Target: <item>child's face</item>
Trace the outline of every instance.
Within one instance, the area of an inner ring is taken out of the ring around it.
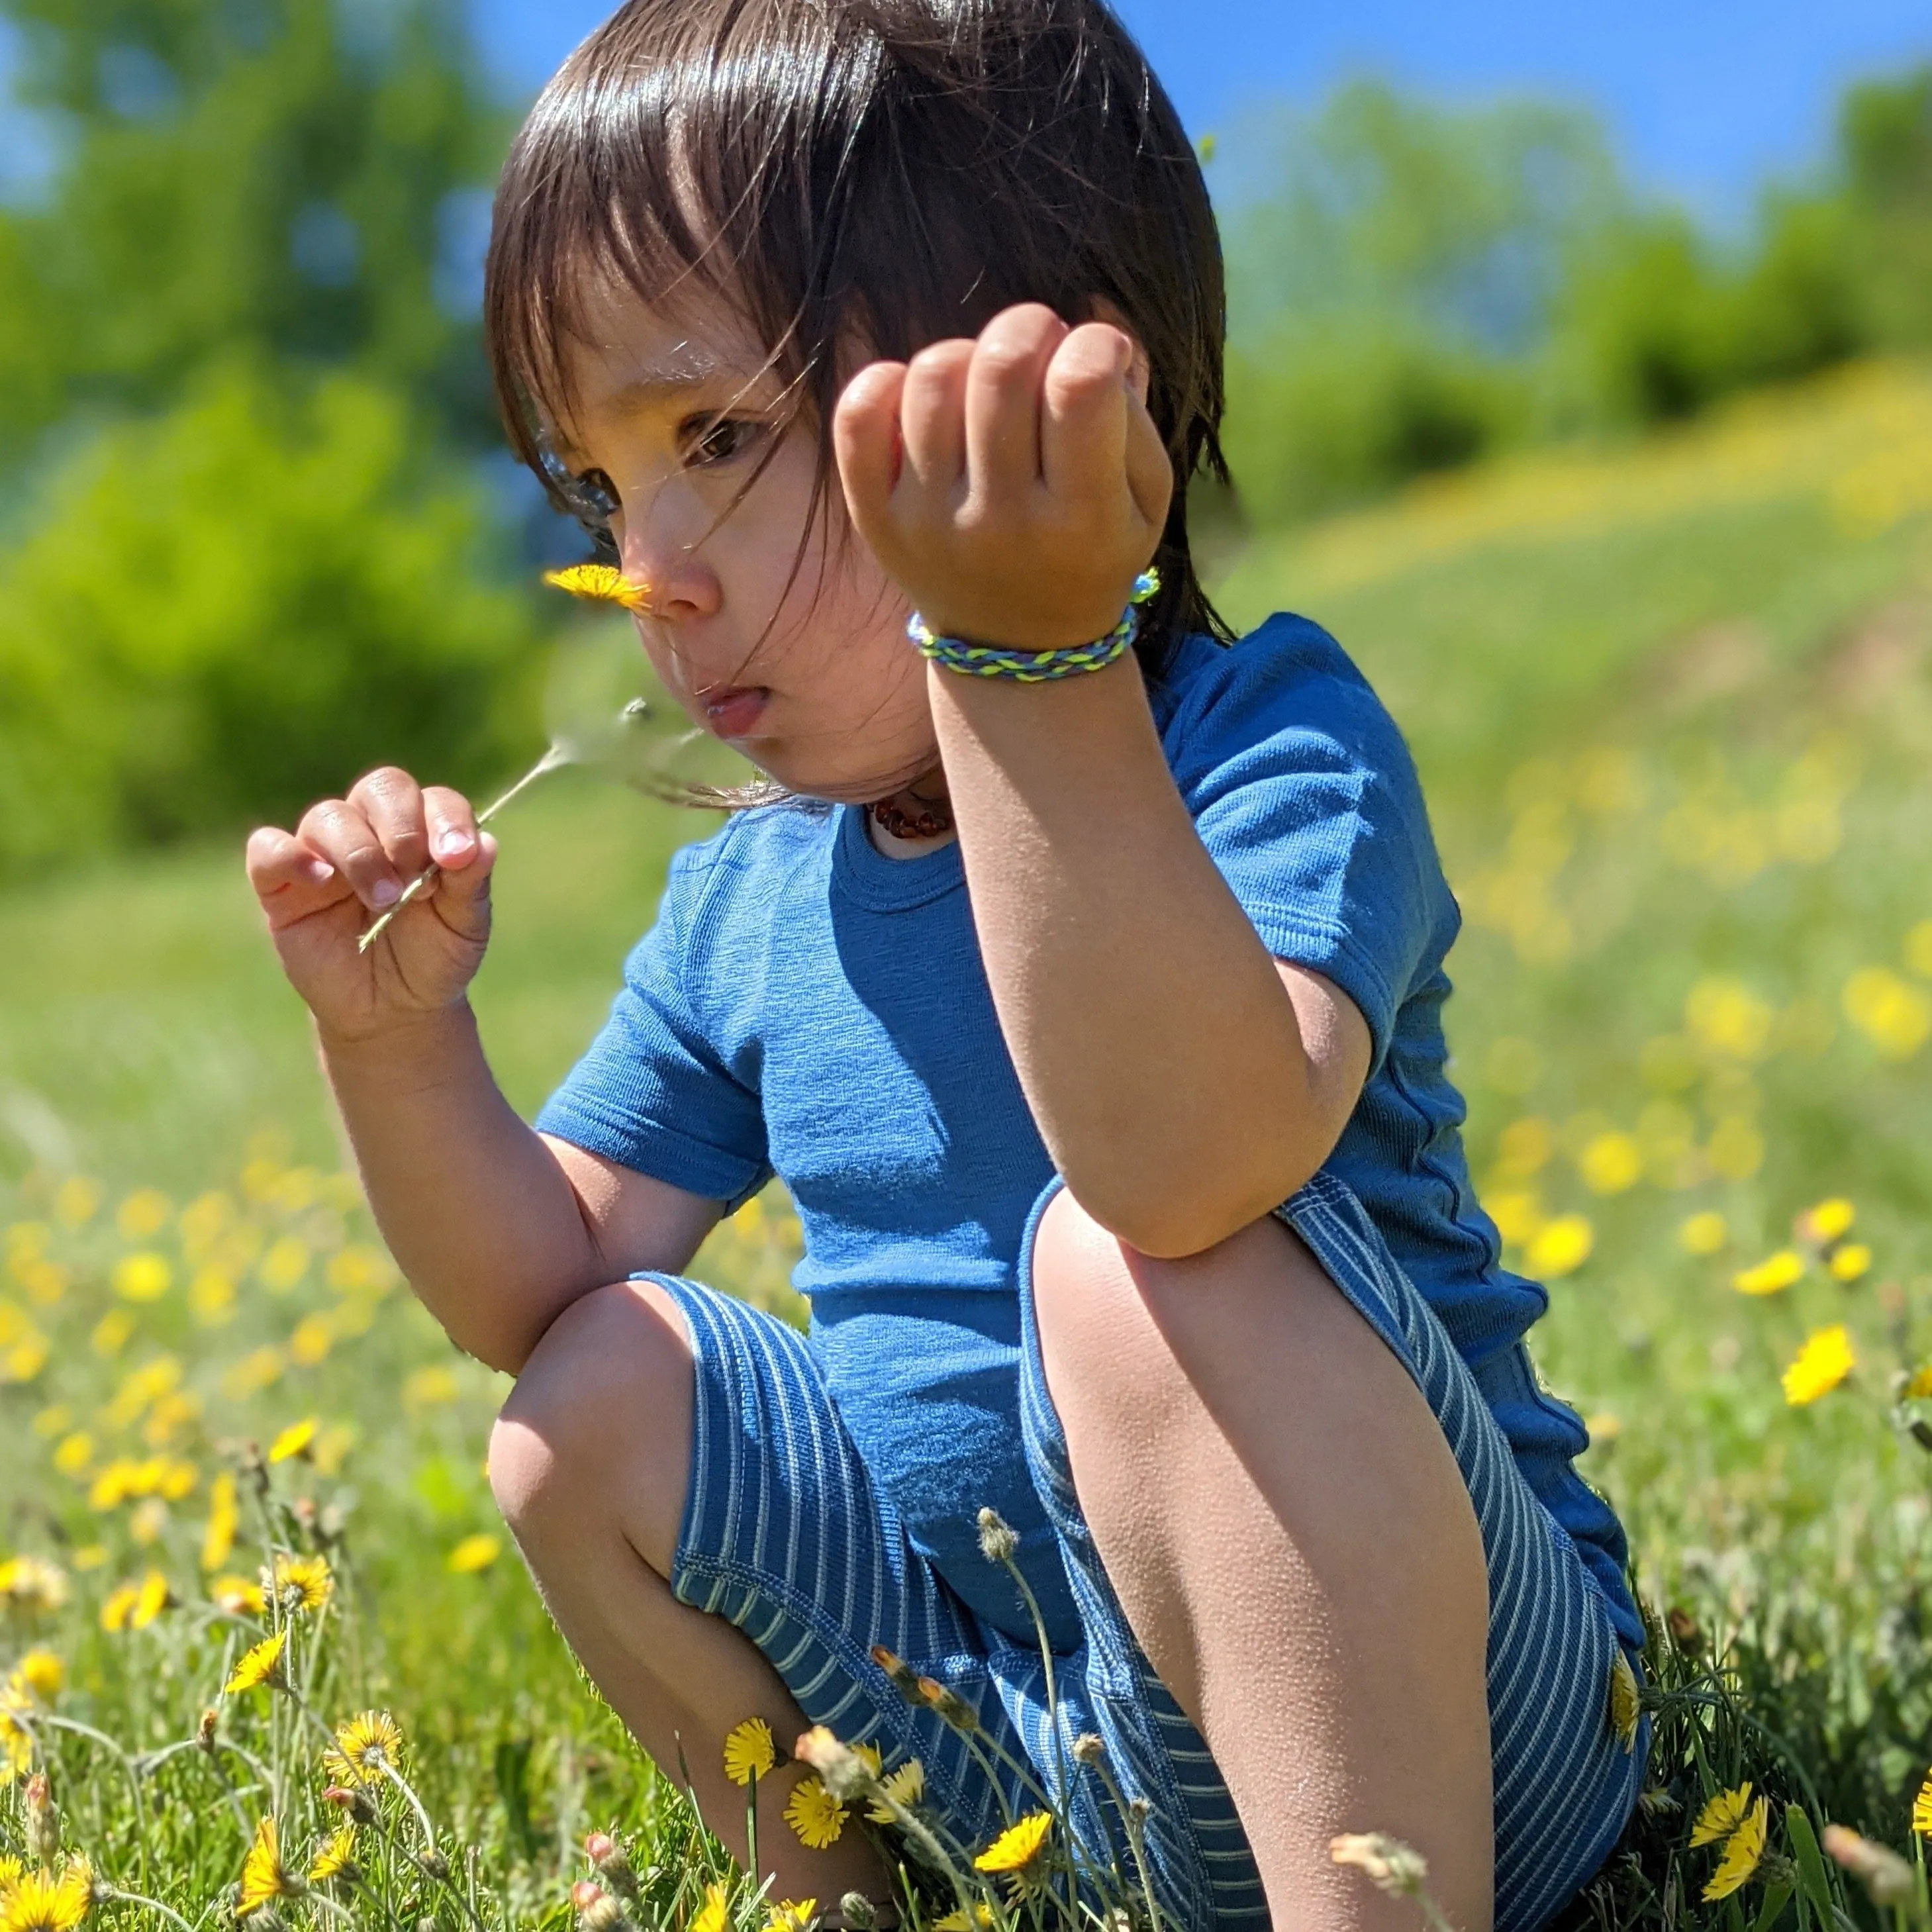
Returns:
[[[849,524],[835,479],[800,554],[817,472],[814,431],[804,420],[784,428],[781,380],[758,371],[765,358],[755,340],[724,303],[692,299],[676,315],[648,310],[628,293],[608,289],[585,304],[584,338],[568,347],[572,415],[555,427],[559,454],[569,470],[606,491],[616,506],[611,523],[626,575],[650,590],[650,608],[635,619],[646,652],[663,682],[694,719],[795,791],[856,802],[887,796],[932,767],[937,754],[921,658],[904,640],[907,602]],[[767,466],[735,510],[731,501],[767,456]]]

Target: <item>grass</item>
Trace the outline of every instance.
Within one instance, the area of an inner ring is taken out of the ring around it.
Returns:
[[[1932,1040],[1932,380],[1902,368],[1865,370],[1628,451],[1528,459],[1250,548],[1225,590],[1244,620],[1285,603],[1334,628],[1388,697],[1414,746],[1466,916],[1450,1024],[1480,1191],[1553,1303],[1533,1338],[1545,1378],[1592,1418],[1586,1470],[1623,1510],[1645,1598],[1672,1620],[1653,1643],[1654,1795],[1579,1921],[1756,1932],[1876,1912],[1817,1855],[1816,1828],[1832,1820],[1902,1847],[1932,1751],[1926,1580],[1931,1490],[1932,1250],[1925,1050]],[[328,1557],[336,1583],[326,1610],[288,1613],[296,1681],[320,1718],[392,1707],[407,1736],[404,1765],[452,1860],[450,1883],[412,1860],[413,1813],[386,1781],[344,1909],[370,1922],[562,1925],[588,1830],[617,1828],[639,1876],[631,1916],[684,1927],[728,1874],[674,1788],[652,1776],[578,1678],[496,1528],[480,1460],[502,1380],[458,1358],[396,1282],[350,1189],[298,1008],[260,938],[232,852],[206,850],[133,862],[0,896],[0,1553],[52,1561],[66,1599],[41,1609],[17,1569],[0,1665],[46,1649],[65,1676],[50,1713],[112,1738],[37,1726],[68,1833],[116,1886],[212,1924],[268,1808],[294,1860],[339,1816],[321,1798],[316,1727],[283,1693],[215,1694],[262,1617],[220,1608],[202,1548],[221,1473],[234,1474],[257,1544]],[[595,1026],[688,818],[567,777],[505,822],[497,934],[476,1003],[506,1090],[533,1106]],[[719,1230],[699,1271],[780,1304],[796,1228],[776,1194]],[[1688,1843],[1705,1802],[1747,1779],[1769,1798],[1765,1855],[1730,1898],[1702,1898],[1724,1848]],[[1854,1366],[1796,1405],[1780,1381],[1814,1336],[1841,1329]],[[138,1628],[101,1627],[112,1592],[157,1570],[174,1599]],[[244,1447],[313,1417],[313,1439],[271,1469]],[[245,1761],[185,1745],[210,1702]],[[0,1807],[0,1844],[20,1844],[19,1784]],[[742,1887],[728,1901],[735,1924],[769,1916]],[[327,1905],[282,1900],[274,1910],[320,1924]]]

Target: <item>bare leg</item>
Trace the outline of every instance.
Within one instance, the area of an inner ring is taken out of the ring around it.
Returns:
[[[1042,1356],[1082,1507],[1136,1636],[1215,1754],[1253,1847],[1276,1932],[1414,1932],[1415,1910],[1330,1861],[1329,1839],[1340,1832],[1386,1831],[1411,1843],[1429,1859],[1431,1892],[1462,1932],[1488,1932],[1493,1906],[1492,1793],[1485,1678],[1488,1589],[1479,1533],[1466,1488],[1438,1425],[1411,1378],[1298,1240],[1278,1222],[1264,1220],[1198,1256],[1158,1262],[1123,1246],[1062,1192],[1043,1216],[1033,1263]]]
[[[547,1333],[519,1377],[492,1434],[489,1462],[491,1487],[562,1636],[643,1749],[675,1778],[681,1746],[706,1823],[745,1862],[746,1793],[724,1776],[721,1750],[726,1732],[749,1716],[762,1716],[786,1748],[807,1722],[769,1661],[730,1624],[677,1601],[669,1586],[687,1485],[693,1408],[693,1366],[688,1329],[674,1299],[653,1284],[624,1282],[593,1292],[566,1309]],[[887,1876],[862,1834],[852,1828],[828,1851],[807,1850],[780,1815],[801,1768],[790,1766],[760,1785],[758,1814],[760,1876],[775,1874],[774,1898],[814,1898],[828,1911],[850,1889],[882,1902],[890,1894]]]

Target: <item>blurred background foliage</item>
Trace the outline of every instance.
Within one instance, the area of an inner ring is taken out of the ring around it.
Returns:
[[[0,878],[94,853],[281,815],[378,760],[424,765],[466,784],[487,782],[528,748],[527,694],[548,624],[525,586],[532,547],[560,542],[502,456],[478,349],[477,307],[490,183],[513,118],[487,80],[456,0],[0,0],[12,52],[8,116],[41,161],[0,206]],[[1450,110],[1360,82],[1310,112],[1258,108],[1227,131],[1210,170],[1224,218],[1232,284],[1230,445],[1247,527],[1264,532],[1438,472],[1531,446],[1618,438],[1692,416],[1738,391],[1932,342],[1932,70],[1856,87],[1844,100],[1833,154],[1812,181],[1768,189],[1748,232],[1714,236],[1624,182],[1600,129],[1582,112],[1528,101]]]

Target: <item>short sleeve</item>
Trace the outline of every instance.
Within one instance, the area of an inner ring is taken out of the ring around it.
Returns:
[[[675,1186],[734,1206],[758,1191],[770,1176],[761,1103],[756,1088],[732,1068],[709,1034],[686,989],[687,935],[694,903],[710,874],[688,850],[675,855],[657,922],[626,959],[623,986],[600,1033],[536,1118],[536,1130]]]
[[[1204,846],[1271,954],[1334,980],[1360,1010],[1373,1036],[1373,1066],[1382,1064],[1402,1004],[1439,964],[1456,930],[1456,909],[1443,879],[1413,764],[1396,724],[1337,645],[1314,625],[1278,617],[1228,650],[1216,650],[1189,680],[1162,731],[1172,769]]]

